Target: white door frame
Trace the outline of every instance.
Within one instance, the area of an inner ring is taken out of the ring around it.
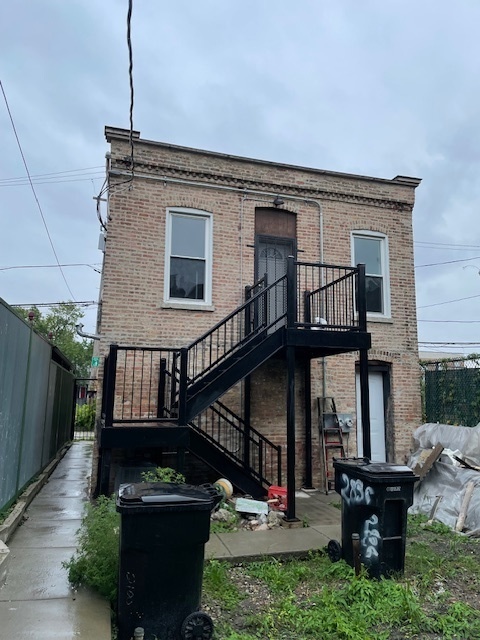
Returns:
[[[386,429],[386,422],[385,418],[386,414],[386,401],[384,387],[384,378],[385,372],[369,368],[369,383],[370,417],[371,453],[371,461],[380,462],[387,462]],[[363,456],[363,437],[361,411],[360,376],[356,371],[356,396],[357,450],[359,458]]]

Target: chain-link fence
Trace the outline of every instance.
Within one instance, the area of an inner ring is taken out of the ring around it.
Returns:
[[[472,427],[480,423],[480,354],[463,358],[443,360],[435,362],[429,361],[421,361],[421,366],[423,373],[423,406],[424,420],[428,422],[468,426]]]

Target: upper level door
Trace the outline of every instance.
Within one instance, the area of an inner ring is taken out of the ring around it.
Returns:
[[[256,246],[256,269],[255,280],[262,278],[266,273],[267,281],[267,285],[271,285],[284,276],[287,271],[287,260],[288,256],[294,255],[295,246],[295,240],[288,238],[278,238],[266,236],[258,236]],[[286,284],[286,280],[281,280],[277,285],[270,289],[265,301],[267,308],[262,314],[264,318],[266,312],[267,325],[270,332],[285,324],[286,302],[287,289]]]

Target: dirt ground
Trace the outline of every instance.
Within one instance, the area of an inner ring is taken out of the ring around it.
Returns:
[[[480,621],[480,540],[436,530],[427,530],[420,528],[407,537],[405,573],[401,581],[415,586],[423,610],[431,616],[443,614],[448,610],[449,604],[458,603],[466,604],[478,611]],[[221,598],[207,598],[203,607],[213,618],[216,627],[224,628],[223,623],[228,624],[231,631],[227,635],[217,632],[215,639],[236,638],[287,638],[281,634],[277,636],[264,635],[252,626],[252,619],[274,608],[277,595],[271,590],[264,580],[250,576],[245,565],[232,565],[228,570],[229,581],[242,593],[242,600],[234,607],[224,607]],[[474,635],[453,635],[424,632],[417,634],[403,627],[403,630],[389,630],[388,640],[440,640],[447,637],[468,640],[478,640],[480,636],[476,631]],[[320,591],[324,585],[301,581],[292,585],[297,603],[306,603]],[[289,640],[304,636],[292,635]]]

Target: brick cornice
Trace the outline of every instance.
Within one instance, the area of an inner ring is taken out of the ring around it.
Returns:
[[[159,164],[145,163],[136,158],[135,165],[136,172],[147,174],[153,178],[169,177],[207,184],[214,184],[224,187],[231,187],[240,191],[244,189],[257,190],[315,200],[339,201],[377,207],[404,212],[412,212],[414,204],[401,200],[377,198],[326,189],[289,185],[285,183],[269,182],[262,180],[253,180],[234,176],[230,174],[220,174],[212,172],[205,172]],[[114,164],[125,170],[130,170],[130,157],[123,159],[116,159]]]

